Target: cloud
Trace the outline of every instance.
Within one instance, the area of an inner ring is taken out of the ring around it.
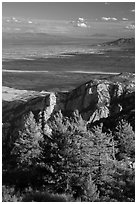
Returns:
[[[11,19],[11,22],[20,23],[20,20],[14,17],[11,17],[10,21]]]
[[[16,23],[20,21],[14,17],[6,17],[2,19],[4,20],[4,21],[9,23],[11,22],[13,22],[11,23],[16,22]]]
[[[128,25],[124,28],[130,30],[135,30],[135,25],[133,24],[129,24],[131,25]]]
[[[110,17],[102,17],[102,20],[109,21],[110,19]]]
[[[117,21],[117,18],[113,17],[114,18],[110,18],[112,19],[110,20]]]
[[[29,20],[28,23],[31,24],[32,24],[32,21]]]
[[[85,19],[81,17],[80,17],[76,20],[71,22],[75,28],[76,27],[87,28],[89,27],[87,23],[86,19]]]
[[[85,21],[85,19],[80,17],[79,16],[78,21],[83,22]]]
[[[33,22],[29,19],[27,19],[19,17],[15,17],[11,16],[12,17],[3,17],[3,22],[10,23],[14,24],[12,23],[17,24],[17,23],[20,24],[18,23],[23,24],[27,24],[25,23],[29,24],[27,23],[32,24]]]
[[[83,23],[78,23],[77,26],[80,27],[87,27],[87,24]]]
[[[107,21],[117,21],[117,18],[113,17],[102,17],[102,20]]]
[[[87,27],[87,23],[85,19],[80,17],[79,19],[78,17],[77,26],[80,27],[86,28]]]
[[[135,9],[132,9],[131,12],[135,12]]]
[[[123,21],[128,21],[128,19],[126,18],[122,18]]]
[[[110,3],[108,2],[103,3],[106,5],[110,5]]]

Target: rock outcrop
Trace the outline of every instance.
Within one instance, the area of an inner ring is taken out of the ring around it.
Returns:
[[[70,116],[74,111],[78,110],[84,120],[89,124],[99,121],[102,119],[106,119],[110,117],[116,117],[120,114],[126,114],[130,115],[131,111],[133,114],[135,107],[135,85],[134,74],[129,73],[126,73],[100,80],[96,79],[97,80],[92,80],[84,84],[70,92],[62,93],[43,93],[38,95],[34,97],[29,97],[27,101],[20,100],[16,100],[8,102],[3,100],[3,122],[4,126],[10,130],[10,127],[15,128],[19,127],[22,123],[21,121],[22,117],[32,111],[35,117],[37,122],[45,124],[45,132],[48,128],[47,124],[49,119],[56,113],[60,111],[65,115]],[[6,128],[7,133],[8,132]]]

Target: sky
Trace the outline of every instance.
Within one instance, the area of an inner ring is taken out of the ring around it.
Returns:
[[[79,33],[82,35],[113,35],[134,35],[135,23],[135,2],[2,2],[3,28],[3,32],[38,32],[67,34],[74,34]]]
[[[10,16],[29,17],[37,19],[61,20],[65,20],[74,19],[82,16],[83,17],[89,19],[94,19],[98,18],[99,19],[104,16],[109,17],[115,17],[119,19],[123,18],[127,18],[130,20],[134,20],[134,16],[132,10],[136,9],[133,2],[109,2],[111,3],[103,2],[3,2],[2,6],[3,10],[3,16]]]

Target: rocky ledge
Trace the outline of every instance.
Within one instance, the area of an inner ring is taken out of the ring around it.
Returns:
[[[76,110],[78,110],[83,119],[89,124],[101,121],[101,120],[110,118],[110,119],[118,117],[120,115],[134,121],[135,101],[135,78],[134,74],[130,73],[123,73],[118,75],[109,77],[109,78],[99,80],[97,79],[86,82],[88,83],[83,84],[70,92],[63,93],[61,92],[56,93],[52,92],[33,92],[27,91],[17,96],[11,100],[8,100],[3,94],[3,124],[6,129],[12,127],[21,125],[21,119],[23,116],[27,116],[30,111],[35,115],[36,121],[40,121],[40,117],[44,118],[43,119],[45,124],[48,124],[48,120],[56,113],[61,111],[63,115],[70,117]],[[12,91],[17,93],[17,90]]]

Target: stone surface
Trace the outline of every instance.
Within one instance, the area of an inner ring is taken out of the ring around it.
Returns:
[[[74,111],[78,110],[82,117],[87,123],[91,123],[110,117],[114,117],[122,112],[129,113],[134,111],[135,101],[135,85],[134,74],[126,73],[115,76],[106,79],[98,80],[92,80],[84,84],[70,92],[62,93],[49,93],[45,92],[39,93],[27,91],[23,91],[23,94],[25,93],[25,99],[22,99],[23,95],[22,95],[16,90],[9,90],[10,93],[14,91],[19,94],[18,97],[13,98],[8,101],[5,100],[5,96],[4,94],[3,109],[3,124],[7,129],[7,123],[9,130],[11,126],[20,126],[22,116],[27,115],[31,110],[35,117],[37,122],[42,126],[44,132],[50,134],[51,130],[47,124],[49,119],[56,113],[60,111],[64,114],[70,116]],[[4,88],[4,92],[8,90]]]

